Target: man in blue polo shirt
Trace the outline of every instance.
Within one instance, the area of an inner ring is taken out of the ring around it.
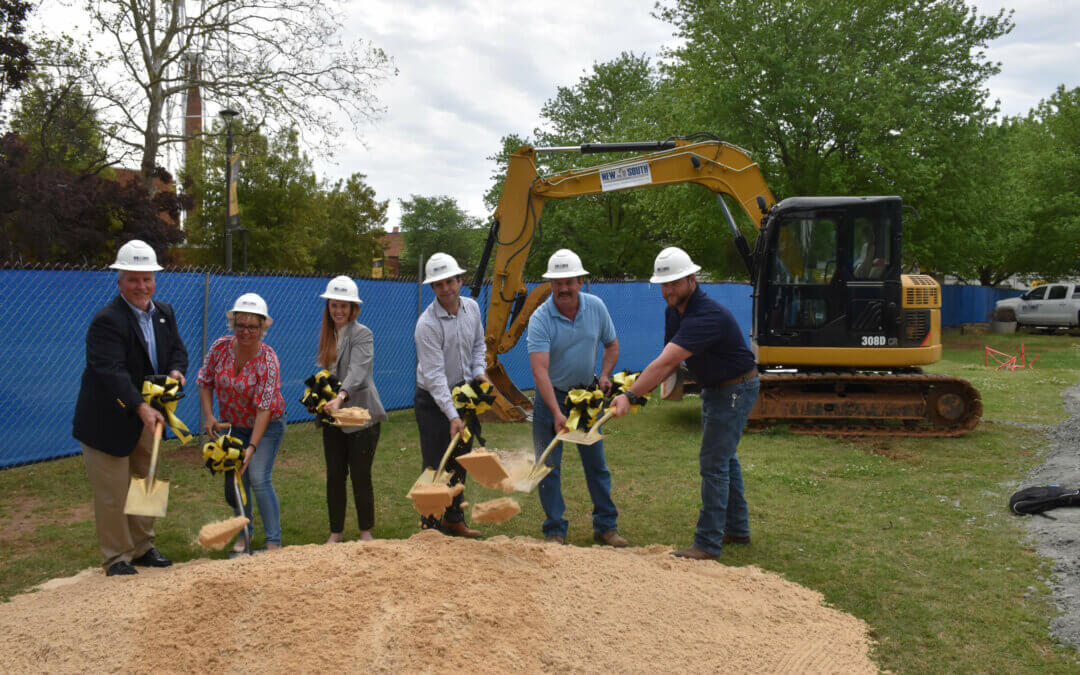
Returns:
[[[701,269],[679,248],[671,247],[661,251],[654,263],[654,275],[649,282],[659,284],[668,306],[665,311],[665,347],[659,356],[651,362],[624,395],[617,396],[613,402],[618,417],[626,414],[638,396],[650,391],[684,362],[701,387],[703,433],[699,458],[702,504],[693,545],[671,553],[677,557],[708,561],[719,557],[723,543],[750,544],[749,520],[740,463],[736,455],[737,446],[758,394],[759,382],[755,360],[732,313],[707,295],[697,284],[695,273]]]
[[[537,458],[559,432],[566,430],[568,407],[565,397],[570,389],[591,385],[595,376],[598,345],[603,344],[599,384],[606,391],[610,386],[610,377],[618,358],[619,348],[613,323],[605,305],[598,297],[581,292],[583,276],[587,274],[578,255],[567,249],[560,249],[550,257],[547,272],[542,276],[551,280],[552,294],[533,314],[529,322],[527,344],[536,390],[533,415],[533,440]],[[594,540],[617,548],[630,545],[617,531],[617,509],[610,495],[611,479],[601,442],[593,445],[577,445],[593,505]],[[539,496],[547,518],[542,525],[546,540],[565,544],[569,522],[564,518],[565,504],[561,489],[561,467],[562,443],[558,443],[546,461],[554,469],[539,483]]]

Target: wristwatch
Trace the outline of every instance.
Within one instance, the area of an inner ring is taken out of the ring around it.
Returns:
[[[626,391],[622,393],[624,393],[628,399],[631,405],[641,405],[644,403],[644,399],[640,396],[630,391]]]

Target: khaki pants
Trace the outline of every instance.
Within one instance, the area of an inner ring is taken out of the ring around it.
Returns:
[[[132,454],[127,457],[117,457],[93,448],[85,444],[81,444],[89,481],[93,490],[96,527],[99,543],[103,558],[102,565],[106,570],[119,560],[128,562],[145,554],[153,545],[153,517],[129,516],[123,513],[131,476],[145,476],[149,468],[152,449],[153,434],[151,427],[145,427]]]

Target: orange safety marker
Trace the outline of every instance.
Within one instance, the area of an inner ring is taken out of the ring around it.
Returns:
[[[1026,354],[1024,345],[1022,342],[1019,357],[1010,355],[987,346],[985,347],[984,358],[984,366],[988,366],[991,357],[999,364],[995,370],[1007,369],[1011,371],[1024,368],[1032,368],[1041,354],[1036,354],[1029,364],[1026,360]],[[1017,363],[1018,357],[1020,361]]]

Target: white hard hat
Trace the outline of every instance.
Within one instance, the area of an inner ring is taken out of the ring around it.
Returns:
[[[552,279],[572,278],[586,275],[588,272],[584,270],[580,257],[572,251],[568,249],[559,249],[549,258],[547,272],[542,275],[543,278]]]
[[[124,244],[118,251],[116,260],[109,268],[125,271],[144,271],[155,272],[163,269],[157,262],[156,254],[153,248],[141,240],[134,239]]]
[[[227,317],[231,320],[236,312],[255,314],[263,316],[266,320],[265,325],[267,328],[272,322],[272,318],[268,315],[267,305],[264,299],[256,293],[245,293],[237,298],[232,309],[226,312]]]
[[[359,304],[364,302],[358,298],[358,288],[355,282],[348,276],[343,275],[331,279],[327,284],[325,292],[319,296],[321,298]]]
[[[424,284],[430,284],[439,281],[461,274],[465,274],[466,271],[460,267],[455,259],[446,253],[439,252],[432,255],[427,262],[425,266],[425,275]]]
[[[700,271],[701,267],[694,263],[686,252],[677,247],[669,247],[662,250],[657,256],[654,262],[654,274],[650,279],[650,283],[661,284],[678,280]]]

